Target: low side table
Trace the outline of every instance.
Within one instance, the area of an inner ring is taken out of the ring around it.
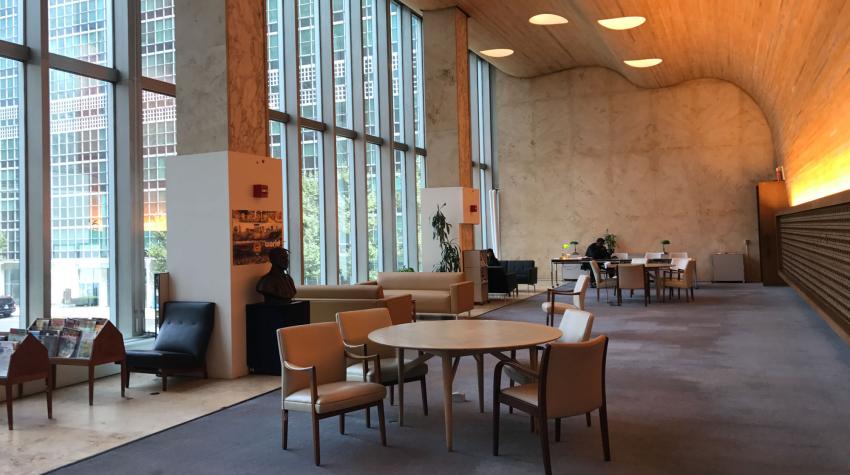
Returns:
[[[246,305],[246,330],[247,364],[250,372],[257,374],[281,375],[281,371],[277,337],[276,333],[279,328],[310,323],[310,316],[309,301],[303,300],[294,300],[289,303],[281,304],[256,303]]]

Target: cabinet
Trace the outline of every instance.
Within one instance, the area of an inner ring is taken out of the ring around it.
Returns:
[[[251,373],[281,375],[281,370],[277,336],[277,329],[291,326],[309,324],[310,320],[309,302],[298,300],[283,304],[258,303],[246,305],[246,330],[247,364]]]
[[[712,277],[712,282],[745,282],[744,254],[738,253],[716,253],[711,256],[713,272]]]
[[[778,252],[778,237],[776,217],[777,212],[789,207],[785,181],[772,181],[770,182],[760,182],[757,186],[757,201],[761,279],[764,286],[780,286],[785,285],[778,272],[779,265]]]
[[[463,259],[464,271],[467,280],[472,281],[474,285],[474,302],[478,304],[483,304],[489,302],[488,293],[488,279],[487,256],[486,251],[480,250],[472,250],[468,251],[463,251]]]

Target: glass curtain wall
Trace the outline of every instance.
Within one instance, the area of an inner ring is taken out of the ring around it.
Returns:
[[[490,64],[470,52],[469,58],[470,80],[470,108],[472,132],[473,185],[481,191],[480,195],[481,225],[475,227],[475,239],[477,248],[498,248],[493,235],[493,221],[494,217],[490,199],[491,190],[496,188],[494,168],[495,163],[491,129],[492,118],[491,114],[490,79]]]
[[[267,0],[269,108],[272,121],[270,155],[283,158],[287,150],[298,151],[298,157],[290,156],[283,160],[297,160],[298,166],[285,166],[285,185],[301,191],[290,196],[301,201],[287,207],[301,212],[286,219],[300,252],[292,256],[294,278],[304,284],[348,284],[375,278],[378,271],[420,266],[418,239],[409,240],[418,220],[419,188],[424,187],[425,165],[424,105],[421,20],[403,5],[387,0]],[[297,127],[298,133],[287,135],[287,127]],[[405,116],[415,125],[406,131]],[[288,67],[288,51],[296,62]],[[284,84],[293,84],[293,90],[286,90]]]

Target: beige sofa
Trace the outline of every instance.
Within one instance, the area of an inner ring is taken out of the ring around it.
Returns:
[[[462,313],[471,311],[474,307],[474,283],[466,280],[464,273],[418,272],[380,272],[377,279],[377,286],[383,289],[383,294],[387,297],[391,297],[410,294],[415,301],[416,314],[447,314],[457,316]]]
[[[305,300],[310,302],[310,323],[335,322],[337,312],[375,308],[388,308],[393,324],[407,323],[412,321],[412,312],[413,308],[412,299],[409,294],[395,294],[391,296],[385,296],[380,286],[344,285],[330,285],[324,286],[317,285],[313,286],[300,286],[296,288],[296,295],[294,300]]]

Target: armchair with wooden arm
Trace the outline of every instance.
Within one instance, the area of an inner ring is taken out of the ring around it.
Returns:
[[[306,412],[311,414],[315,465],[320,465],[319,420],[335,416],[340,416],[340,432],[345,432],[344,414],[376,406],[378,411],[382,446],[386,446],[386,437],[383,402],[387,390],[381,384],[363,381],[348,381],[346,377],[347,358],[360,361],[366,366],[368,360],[375,359],[375,375],[380,377],[380,360],[378,355],[357,355],[346,349],[336,323],[328,322],[282,328],[277,331],[282,371],[281,376],[282,449],[287,449],[289,411]]]
[[[585,310],[585,296],[590,283],[589,276],[585,275],[580,275],[572,291],[565,290],[561,290],[554,288],[547,289],[547,301],[542,304],[542,309],[546,314],[546,324],[553,327],[555,314],[562,314],[568,310]],[[557,295],[568,296],[573,296],[573,303],[557,302],[555,298]]]

